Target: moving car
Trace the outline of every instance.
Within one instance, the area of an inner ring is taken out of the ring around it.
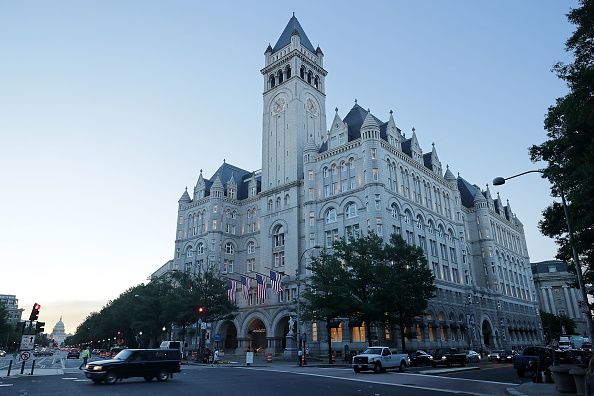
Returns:
[[[504,351],[502,350],[492,350],[488,355],[488,360],[491,361],[499,361],[500,357],[501,353],[502,355]]]
[[[113,384],[119,379],[134,377],[142,377],[148,382],[155,378],[162,382],[167,380],[171,374],[180,372],[181,360],[181,355],[178,349],[163,349],[126,349],[117,354],[114,359],[95,361],[86,365],[84,370],[86,377],[90,379],[97,384],[103,382],[107,384]]]
[[[466,359],[467,363],[480,363],[481,359],[481,358],[480,354],[475,351],[471,350],[470,350],[466,352]]]
[[[68,359],[71,358],[79,359],[80,357],[80,350],[76,349],[70,349],[68,353],[66,358]]]
[[[515,355],[517,355],[518,354],[514,351],[510,350],[506,350],[501,353],[500,353],[498,358],[497,359],[498,362],[513,362]]]
[[[532,346],[524,349],[522,355],[516,355],[513,360],[514,364],[514,369],[516,370],[519,377],[523,377],[527,371],[533,372],[537,369],[546,370],[549,366],[553,364],[554,358],[554,351],[552,348],[540,346]]]
[[[383,372],[390,368],[398,368],[401,373],[410,365],[410,357],[406,354],[392,353],[389,347],[377,347],[369,347],[361,354],[354,356],[352,361],[353,369],[355,373],[366,370],[372,370],[376,373]]]
[[[422,350],[418,350],[414,352],[412,352],[409,354],[411,365],[412,366],[423,366],[427,365],[428,366],[432,364],[433,357],[429,354],[426,352]]]
[[[467,356],[465,352],[460,351],[456,348],[441,348],[436,350],[433,354],[432,367],[435,367],[439,365],[444,365],[449,367],[453,364],[458,364],[462,366],[466,365]]]

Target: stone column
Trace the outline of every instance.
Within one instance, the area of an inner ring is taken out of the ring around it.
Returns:
[[[554,313],[552,314],[557,315],[557,309],[555,305],[553,292],[552,291],[552,287],[548,287],[547,289],[550,301],[551,307],[551,313]]]
[[[543,287],[539,290],[541,290],[541,293],[540,294],[544,305],[544,309],[545,311],[550,313],[551,311],[551,310],[548,298],[547,288]]]
[[[570,297],[568,292],[568,288],[567,286],[563,286],[563,292],[565,300],[565,304],[567,308],[567,314],[569,318],[575,318],[574,308],[571,303]]]

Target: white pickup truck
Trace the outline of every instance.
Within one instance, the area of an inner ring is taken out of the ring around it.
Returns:
[[[375,373],[384,372],[388,369],[398,368],[401,373],[410,365],[410,357],[406,354],[391,353],[393,352],[387,347],[376,346],[378,347],[369,347],[361,354],[354,356],[352,363],[354,372],[358,373],[365,370],[373,370]]]

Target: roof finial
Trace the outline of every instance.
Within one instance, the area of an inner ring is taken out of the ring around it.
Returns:
[[[433,141],[432,143],[432,147],[434,148],[435,147],[435,143]]]
[[[355,97],[354,103],[355,101],[355,105],[357,105],[357,100]]]
[[[295,17],[295,12],[293,12],[293,17]]]
[[[446,169],[449,169],[449,164],[446,164]]]
[[[186,185],[185,190],[187,193],[187,187]]]
[[[202,169],[200,169],[200,174],[202,174]]]
[[[368,107],[367,112],[370,113],[370,109]]]
[[[393,110],[391,109],[389,112],[390,116],[391,115],[393,114]]]
[[[414,134],[416,130],[414,126],[412,127],[412,131]]]
[[[336,107],[335,110],[336,113],[338,113],[338,107]]]
[[[460,177],[460,172],[457,172],[457,176]]]
[[[225,157],[223,160],[224,165],[226,162]]]

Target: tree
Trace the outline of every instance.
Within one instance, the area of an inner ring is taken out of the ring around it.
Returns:
[[[434,282],[434,275],[428,266],[423,250],[413,245],[408,245],[400,235],[392,234],[389,244],[384,247],[385,261],[377,269],[377,278],[380,283],[379,288],[379,305],[385,309],[386,322],[398,325],[400,330],[402,352],[406,351],[405,339],[413,333],[405,334],[405,329],[412,330],[412,324],[415,317],[423,314],[427,308],[429,300],[434,296],[435,289]]]
[[[557,63],[553,69],[558,77],[567,83],[569,91],[564,97],[557,99],[555,104],[548,109],[544,124],[549,139],[540,145],[533,145],[530,149],[531,161],[547,161],[543,176],[552,183],[551,191],[553,196],[560,196],[561,190],[565,193],[572,226],[575,235],[574,243],[584,267],[584,283],[594,283],[594,183],[594,106],[594,0],[579,0],[580,7],[571,10],[568,16],[569,21],[576,25],[576,30],[566,43],[566,50],[574,55],[573,62],[569,64]],[[567,261],[574,266],[562,205],[553,203],[543,211],[543,217],[538,226],[544,235],[554,238],[559,246],[557,258]]]
[[[330,332],[332,323],[334,319],[345,316],[350,312],[349,307],[350,285],[348,281],[349,276],[341,262],[335,255],[330,254],[324,249],[319,256],[314,258],[308,267],[312,274],[308,281],[305,291],[302,295],[303,299],[303,304],[301,310],[301,315],[304,320],[324,320],[328,331],[327,344],[328,342],[329,363],[332,363],[331,338]]]
[[[554,341],[558,341],[560,336],[563,334],[567,334],[571,335],[575,333],[576,326],[574,320],[570,318],[565,315],[558,316],[548,312],[540,311],[541,320],[543,325],[545,340],[546,344],[550,344]]]
[[[369,346],[372,345],[371,327],[383,319],[386,306],[381,303],[382,283],[378,277],[380,268],[384,264],[383,240],[373,232],[367,235],[356,239],[352,238],[348,240],[342,239],[336,241],[333,246],[334,253],[347,269],[350,294],[349,300],[350,306],[348,316],[364,322]]]

